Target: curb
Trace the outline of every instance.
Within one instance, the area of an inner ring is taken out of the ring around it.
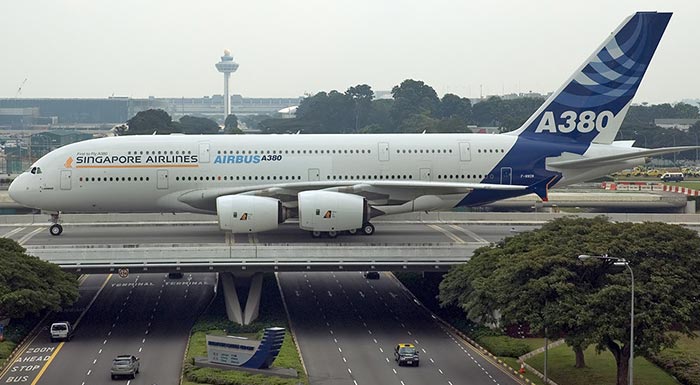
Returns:
[[[279,273],[275,272],[275,277],[282,301],[289,325],[290,333],[293,339],[294,344],[300,359],[301,364],[308,381],[308,373],[301,351],[297,342],[298,340],[295,333],[293,324],[289,315],[288,309],[284,295],[283,291],[279,282],[278,274]]]
[[[184,352],[182,361],[183,365],[182,364],[180,379],[179,384],[182,385],[184,378],[184,366],[186,362],[186,358],[189,350],[189,345],[191,341],[192,333],[192,329],[190,329],[190,333],[188,335],[187,341]],[[219,276],[217,272],[213,292],[212,298],[207,305],[202,311],[199,316],[200,316],[207,311],[216,298],[219,279]]]

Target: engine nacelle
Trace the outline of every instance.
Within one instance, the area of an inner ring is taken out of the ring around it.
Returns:
[[[235,233],[252,233],[277,229],[279,224],[285,221],[284,210],[280,201],[273,198],[243,195],[220,196],[216,200],[217,213],[220,229],[225,230],[229,230]]]
[[[327,191],[305,191],[298,194],[299,220],[299,228],[311,231],[339,231],[357,229],[361,228],[367,221],[369,216],[369,207],[365,198],[357,195]]]

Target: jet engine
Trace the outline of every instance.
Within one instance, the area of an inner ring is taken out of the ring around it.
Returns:
[[[243,195],[230,195],[216,198],[216,205],[219,224],[221,230],[229,230],[235,233],[254,233],[276,229],[280,223],[284,222],[285,218],[285,212],[281,201],[273,198]]]
[[[314,232],[334,232],[346,230],[355,230],[363,227],[364,224],[368,222],[369,214],[369,207],[365,198],[357,195],[327,191],[305,191],[298,194],[299,220],[299,225],[301,229],[308,230]]]

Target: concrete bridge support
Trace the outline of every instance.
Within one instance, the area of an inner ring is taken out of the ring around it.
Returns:
[[[246,326],[256,320],[259,315],[260,302],[262,290],[263,273],[241,273],[221,272],[219,278],[222,284],[225,305],[228,318],[232,321]],[[244,304],[240,301],[240,296],[246,296]]]

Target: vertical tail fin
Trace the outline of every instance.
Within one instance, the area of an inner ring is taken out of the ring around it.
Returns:
[[[561,87],[549,97],[541,107],[517,130],[511,134],[540,140],[555,141],[574,141],[586,143],[612,143],[617,133],[668,23],[672,13],[639,12],[626,19]]]

